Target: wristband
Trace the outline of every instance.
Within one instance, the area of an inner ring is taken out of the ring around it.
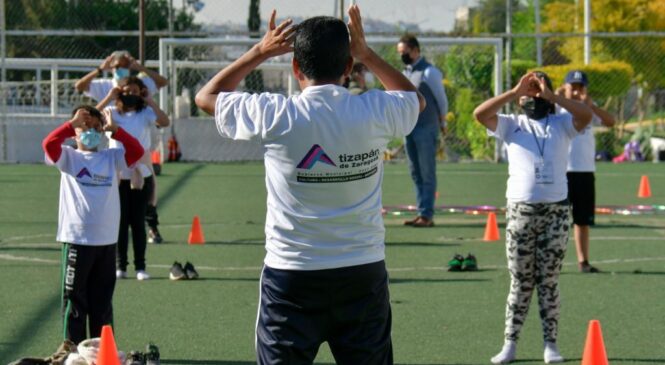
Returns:
[[[103,70],[102,69],[98,67],[96,70],[98,75],[102,74],[103,72]]]

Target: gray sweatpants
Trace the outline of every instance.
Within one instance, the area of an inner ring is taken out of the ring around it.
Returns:
[[[509,203],[507,208],[506,251],[511,282],[506,308],[505,339],[516,341],[527,316],[533,289],[537,286],[541,321],[545,341],[556,342],[560,307],[558,280],[567,245],[570,223],[570,208],[567,202],[563,203]]]

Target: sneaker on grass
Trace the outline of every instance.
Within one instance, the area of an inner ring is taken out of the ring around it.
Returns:
[[[470,253],[469,253],[467,257],[463,260],[463,265],[462,270],[465,271],[477,271],[478,269],[477,261],[475,257],[475,256]]]
[[[462,271],[462,267],[464,259],[464,257],[458,254],[455,254],[453,258],[453,259],[448,262],[448,271],[451,272],[457,272]]]
[[[163,242],[163,239],[157,227],[150,227],[147,234],[148,242],[149,243],[159,244]]]
[[[197,279],[199,276],[198,272],[195,270],[194,265],[187,261],[184,267],[185,272],[189,280],[190,279]]]
[[[176,261],[172,266],[169,273],[169,278],[174,281],[186,279],[188,278],[186,273],[182,266],[179,262]]]
[[[116,278],[119,279],[126,279],[128,276],[127,271],[121,270],[116,270]]]
[[[141,281],[148,280],[150,279],[150,275],[145,271],[143,270],[139,270],[136,272],[136,276],[137,280]]]
[[[149,343],[146,347],[146,351],[144,354],[145,365],[160,365],[160,355],[158,347],[152,343]]]

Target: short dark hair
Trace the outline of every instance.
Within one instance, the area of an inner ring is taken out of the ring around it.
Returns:
[[[421,50],[420,49],[419,43],[415,35],[407,33],[403,35],[400,39],[398,43],[402,43],[406,44],[409,48]]]
[[[75,107],[72,112],[72,116],[74,116],[75,115],[77,111],[82,109],[87,111],[92,117],[95,117],[99,119],[102,124],[103,124],[103,119],[102,115],[100,111],[94,107],[90,105],[80,105],[76,107]]]
[[[343,75],[350,58],[350,43],[348,30],[344,22],[336,18],[325,16],[317,16],[306,20],[297,25],[294,44],[294,57],[303,73],[308,79],[320,81],[330,81],[339,79]]]

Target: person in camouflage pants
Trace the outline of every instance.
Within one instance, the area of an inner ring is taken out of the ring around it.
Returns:
[[[560,306],[558,280],[568,241],[570,222],[570,208],[567,202],[551,204],[544,203],[536,204],[512,203],[507,206],[506,251],[511,282],[506,308],[505,336],[507,340],[516,341],[528,312],[533,290],[537,286],[539,306],[544,338],[545,342],[556,342]]]

